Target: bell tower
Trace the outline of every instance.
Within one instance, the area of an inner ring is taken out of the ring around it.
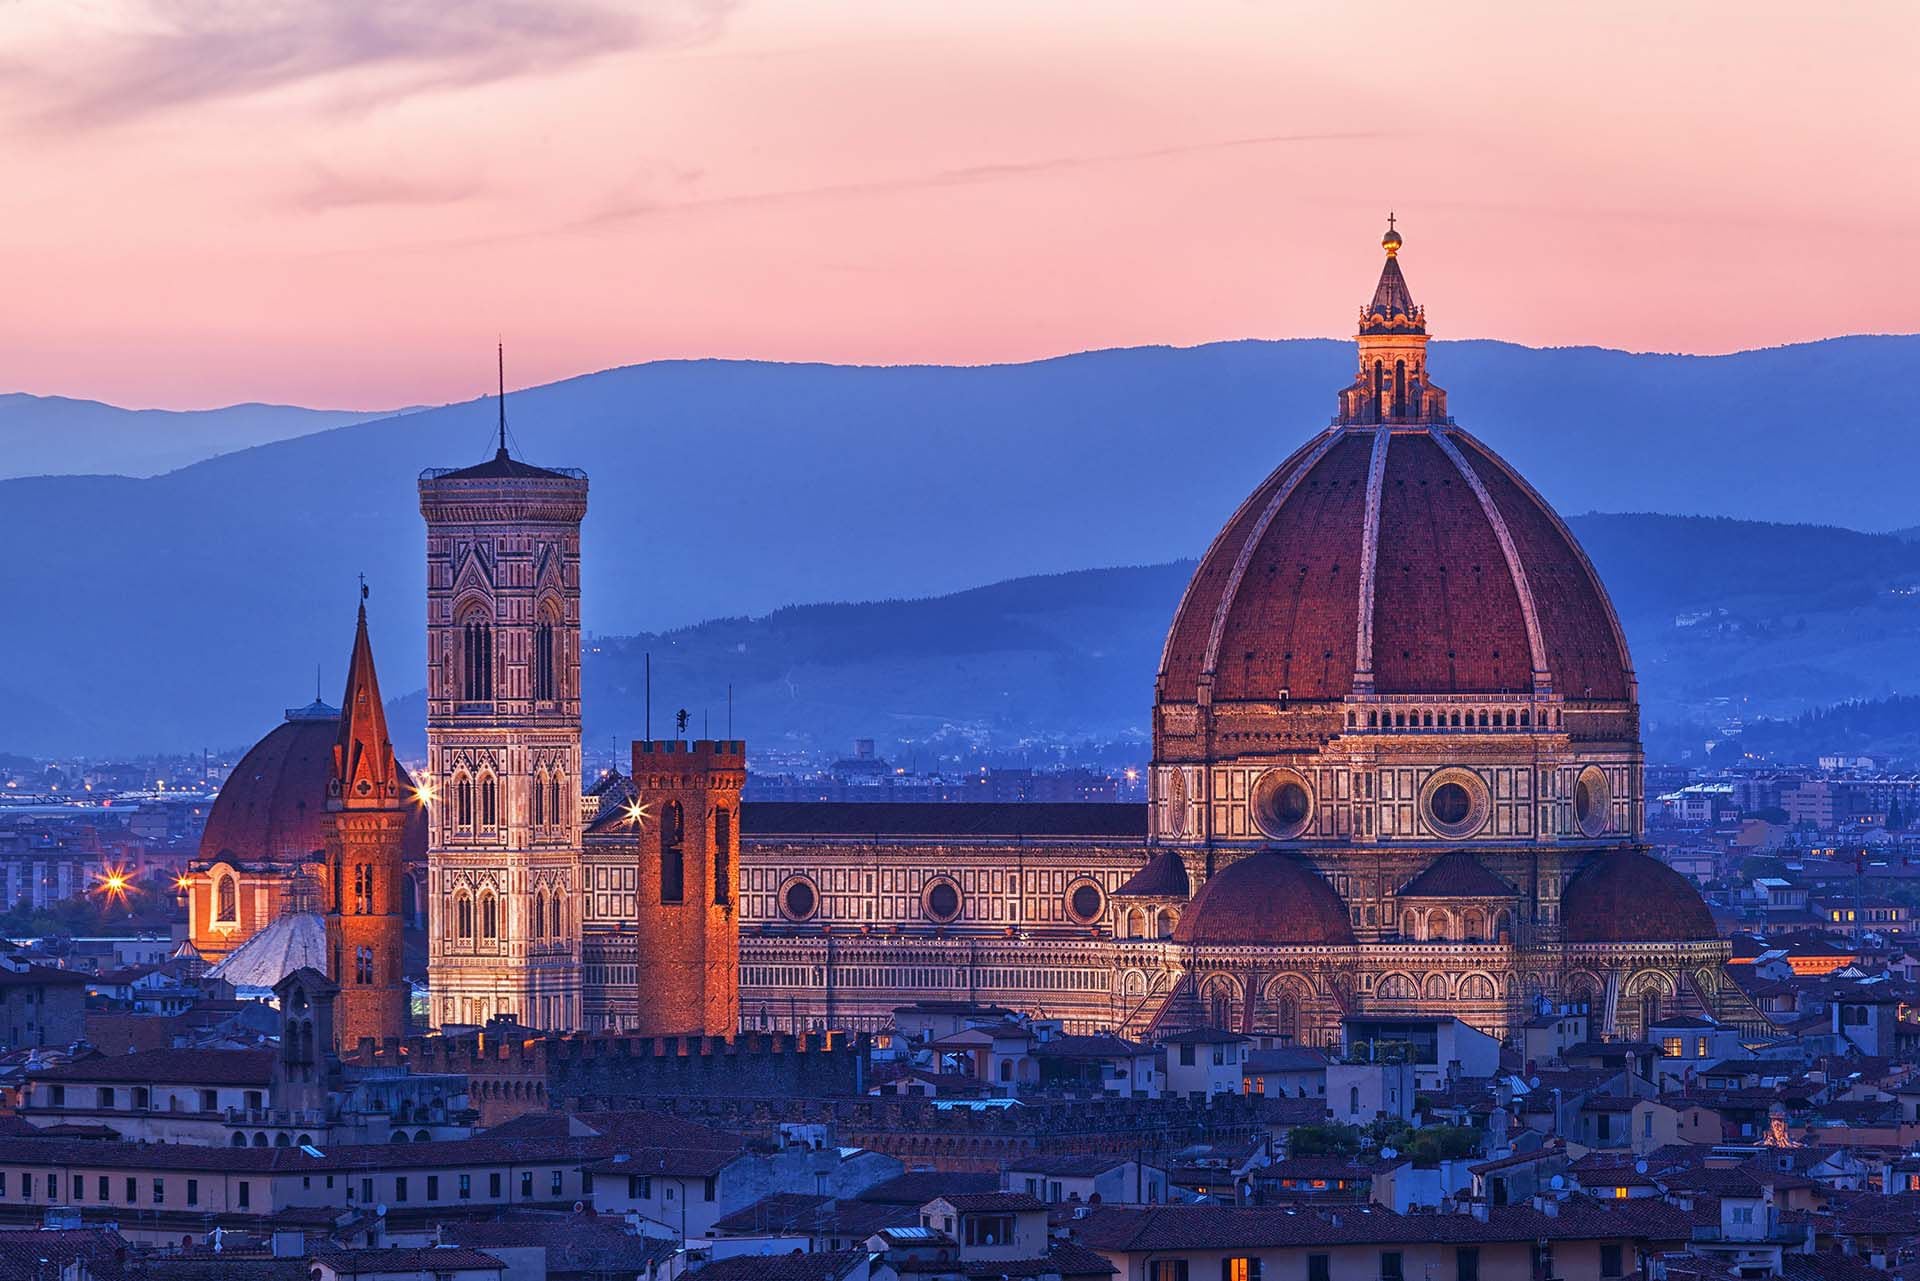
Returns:
[[[429,935],[430,1022],[435,1026],[509,1016],[530,1027],[565,1031],[579,1026],[581,1003],[580,925],[577,898],[581,883],[580,532],[589,488],[583,471],[540,468],[513,458],[508,450],[502,381],[498,449],[491,459],[471,467],[424,471],[417,486],[427,530],[428,625]]]
[[[411,797],[403,796],[369,644],[364,585],[328,786],[326,845],[328,875],[326,923],[330,974],[338,989],[331,1048],[354,1047],[363,1036],[380,1040],[407,1034],[410,991],[402,972],[401,882],[404,875],[403,848]]]

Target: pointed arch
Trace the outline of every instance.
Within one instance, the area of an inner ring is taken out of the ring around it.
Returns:
[[[479,902],[480,934],[482,941],[497,942],[499,937],[498,898],[490,889],[481,893]]]
[[[460,700],[464,702],[489,702],[493,699],[495,657],[492,603],[473,600],[462,605],[454,617],[460,645],[459,682]]]

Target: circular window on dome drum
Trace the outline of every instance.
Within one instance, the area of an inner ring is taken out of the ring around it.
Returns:
[[[1604,771],[1595,766],[1588,766],[1578,775],[1574,790],[1574,807],[1576,823],[1583,834],[1591,838],[1605,834],[1610,827],[1611,795],[1610,783]]]
[[[930,883],[923,892],[923,907],[928,917],[937,923],[945,924],[956,920],[961,913],[962,900],[959,886],[949,878],[939,878]]]
[[[1282,840],[1295,838],[1303,833],[1311,823],[1314,811],[1313,795],[1304,777],[1293,769],[1275,768],[1264,772],[1255,783],[1251,800],[1252,817],[1261,832],[1271,839]]]
[[[1099,920],[1104,910],[1104,896],[1096,883],[1090,880],[1081,880],[1070,886],[1066,896],[1066,905],[1069,916],[1079,924],[1090,924]]]
[[[1477,774],[1462,768],[1448,768],[1436,772],[1428,778],[1421,791],[1421,809],[1427,825],[1438,835],[1451,839],[1461,839],[1472,836],[1483,827],[1489,815],[1490,803],[1485,783]]]
[[[782,887],[780,893],[780,907],[783,915],[789,920],[799,922],[811,919],[815,914],[819,905],[818,893],[813,883],[805,876],[796,876],[788,880]]]

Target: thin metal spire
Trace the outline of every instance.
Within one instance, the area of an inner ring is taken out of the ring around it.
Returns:
[[[503,341],[497,343],[499,442],[499,457],[504,458],[508,456],[506,431],[507,427],[505,409],[504,376],[504,348]]]

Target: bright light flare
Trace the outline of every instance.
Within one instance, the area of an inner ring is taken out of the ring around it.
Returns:
[[[412,799],[423,807],[430,806],[436,796],[430,780],[425,780],[415,786],[412,793]]]
[[[135,888],[130,877],[124,868],[110,866],[103,870],[96,883],[96,891],[107,901],[124,905]]]
[[[628,822],[636,827],[642,827],[647,819],[651,817],[651,811],[648,806],[636,799],[625,806],[625,816]]]

